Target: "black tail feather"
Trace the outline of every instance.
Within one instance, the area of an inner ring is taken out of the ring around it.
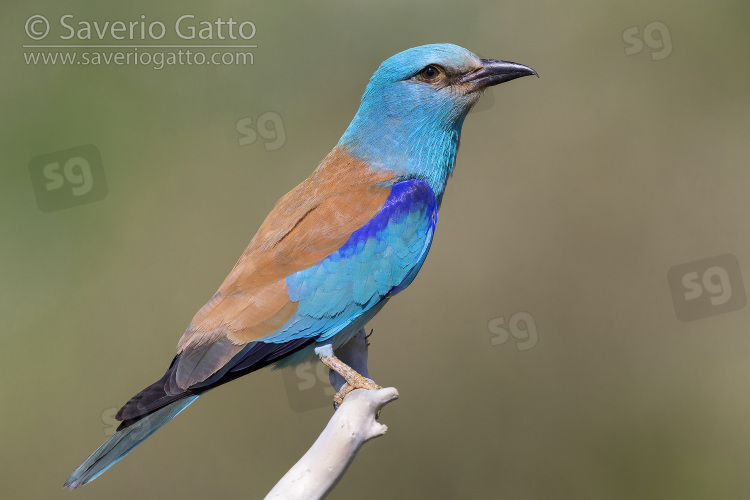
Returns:
[[[145,416],[154,412],[181,399],[199,394],[276,362],[282,358],[312,344],[315,339],[304,338],[282,343],[272,343],[256,342],[240,353],[230,362],[231,368],[223,370],[216,380],[209,379],[207,384],[184,391],[176,392],[169,389],[177,386],[175,379],[180,355],[175,356],[165,374],[156,382],[147,387],[130,399],[117,413],[116,419],[122,421],[118,430],[126,428]]]

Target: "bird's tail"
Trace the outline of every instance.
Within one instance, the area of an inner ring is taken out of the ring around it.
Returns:
[[[194,395],[189,397],[176,401],[141,418],[130,425],[120,429],[104,443],[81,464],[73,472],[63,486],[72,490],[93,480],[129,453],[137,446],[192,403],[199,395]]]

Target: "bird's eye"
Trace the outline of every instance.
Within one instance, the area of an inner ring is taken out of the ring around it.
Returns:
[[[434,65],[428,65],[420,71],[418,75],[420,79],[426,82],[433,82],[437,80],[443,73],[442,69],[438,66]]]

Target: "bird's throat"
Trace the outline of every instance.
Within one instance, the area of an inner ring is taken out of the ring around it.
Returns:
[[[454,169],[457,151],[460,143],[461,129],[465,115],[459,117],[449,127],[441,126],[436,122],[426,120],[406,123],[402,120],[362,119],[359,112],[337,145],[346,149],[348,154],[360,160],[373,170],[392,172],[399,179],[413,178],[423,180],[431,187],[440,203],[448,180]]]

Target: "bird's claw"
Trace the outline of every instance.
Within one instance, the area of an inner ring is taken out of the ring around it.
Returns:
[[[341,405],[345,397],[351,392],[356,389],[377,390],[382,388],[373,381],[358,374],[347,381],[335,395],[333,403],[334,410],[337,410]]]

